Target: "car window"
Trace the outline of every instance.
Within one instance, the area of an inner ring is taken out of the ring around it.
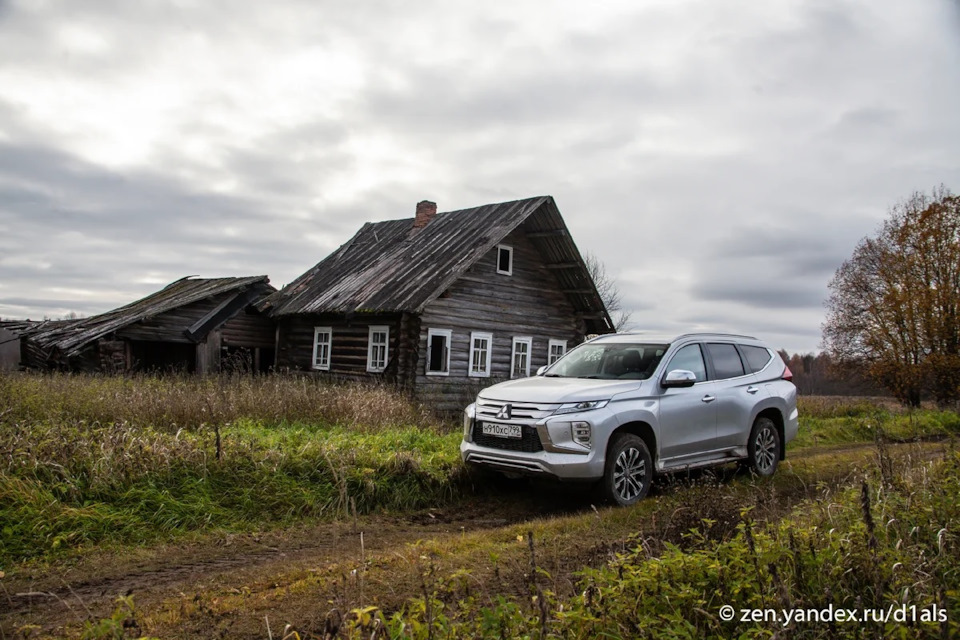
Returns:
[[[742,345],[738,345],[746,361],[746,364],[751,373],[755,373],[763,369],[770,361],[772,357],[768,349],[756,346]]]
[[[684,347],[677,351],[667,368],[667,372],[679,369],[691,371],[696,375],[697,382],[701,382],[706,380],[706,370],[702,353],[699,344],[691,344]]]
[[[733,344],[721,343],[708,343],[707,348],[711,358],[716,378],[721,380],[745,375],[744,367],[737,350]]]

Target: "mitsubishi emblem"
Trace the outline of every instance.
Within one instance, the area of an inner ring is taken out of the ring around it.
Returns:
[[[511,419],[512,409],[512,404],[505,404],[501,408],[496,415],[496,419],[507,420]]]

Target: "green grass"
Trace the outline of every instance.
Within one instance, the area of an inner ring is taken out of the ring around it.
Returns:
[[[53,558],[78,548],[105,543],[138,544],[213,529],[240,530],[284,526],[303,519],[328,519],[378,510],[412,509],[451,501],[466,476],[458,455],[459,432],[434,423],[425,411],[386,387],[320,383],[312,379],[280,376],[255,378],[117,377],[54,374],[48,375],[0,375],[0,546],[0,568],[30,558]]]
[[[38,375],[0,375],[0,570],[27,559],[50,559],[99,544],[142,544],[195,532],[282,527],[301,520],[332,519],[356,512],[413,509],[470,498],[474,486],[459,458],[459,429],[436,423],[423,409],[386,387],[322,383],[310,378],[287,376],[216,378],[142,376],[131,378],[58,374]],[[791,450],[817,445],[875,441],[879,428],[888,437],[907,439],[957,433],[960,424],[956,413],[926,411],[907,413],[861,401],[827,402],[802,399],[800,435]]]
[[[925,409],[909,411],[892,411],[886,408],[859,404],[851,406],[845,411],[834,407],[827,412],[805,411],[802,402],[800,408],[800,425],[797,438],[788,445],[788,451],[815,446],[861,443],[882,439],[902,442],[914,440],[960,436],[960,416],[956,412]]]
[[[265,526],[281,526],[303,519],[340,517],[351,511],[412,509],[450,501],[463,475],[458,453],[459,434],[442,434],[415,426],[365,434],[340,427],[314,428],[292,425],[268,428],[255,421],[243,420],[221,428],[221,459],[216,458],[215,433],[210,429],[172,434],[124,424],[102,426],[80,423],[69,426],[34,424],[29,427],[5,426],[0,442],[4,455],[0,486],[0,565],[100,542],[140,543],[207,528],[241,530]]]
[[[345,638],[365,638],[383,628],[386,637],[422,638],[463,637],[550,638],[750,638],[797,637],[822,639],[877,637],[918,638],[956,637],[960,630],[960,545],[956,532],[960,526],[960,454],[954,451],[933,464],[921,456],[887,465],[881,459],[859,477],[823,498],[803,500],[785,519],[756,522],[752,508],[741,508],[733,536],[714,536],[715,521],[705,518],[690,527],[680,543],[661,544],[641,534],[629,539],[617,557],[597,568],[580,570],[573,596],[558,594],[553,576],[537,563],[533,539],[527,539],[531,552],[524,594],[491,594],[464,587],[472,583],[470,571],[460,570],[449,576],[431,577],[431,587],[396,612],[386,614],[375,607],[354,608],[347,617]],[[742,622],[742,610],[822,612],[829,607],[856,610],[896,611],[919,616],[915,625],[896,620],[837,623],[795,621],[788,626],[784,618]],[[735,619],[726,622],[719,616],[723,605],[734,607]]]

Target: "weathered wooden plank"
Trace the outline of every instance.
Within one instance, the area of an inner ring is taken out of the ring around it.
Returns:
[[[259,313],[247,311],[239,313],[225,323],[221,330],[224,345],[254,348],[273,348],[275,344],[275,325],[273,321]]]

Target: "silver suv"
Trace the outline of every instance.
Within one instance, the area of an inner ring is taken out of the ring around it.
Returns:
[[[550,366],[541,368],[536,377],[508,381],[485,388],[465,411],[461,454],[465,462],[495,470],[512,477],[529,475],[569,480],[599,481],[603,495],[619,505],[630,505],[647,495],[654,473],[679,471],[737,461],[763,476],[772,475],[798,429],[797,395],[791,372],[776,352],[754,337],[712,333],[688,334],[664,339],[630,333],[599,336],[580,345]]]

